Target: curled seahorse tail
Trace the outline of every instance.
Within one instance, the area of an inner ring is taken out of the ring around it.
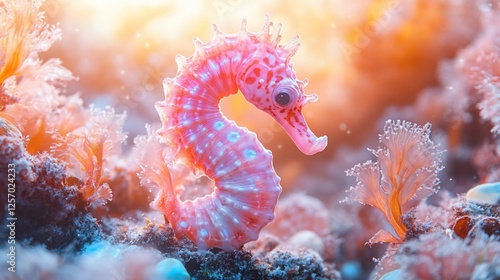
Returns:
[[[199,249],[203,250],[208,248],[215,247],[227,250],[240,248],[243,244],[257,239],[261,229],[274,218],[274,213],[255,210],[251,208],[252,203],[244,198],[234,197],[231,195],[224,195],[220,193],[200,198],[195,200],[195,203],[188,201],[181,204],[176,213],[170,216],[166,215],[173,228],[177,229],[177,236],[185,235],[195,243]],[[276,204],[277,199],[277,195],[266,200],[265,205]],[[245,202],[240,204],[240,200]],[[270,208],[274,209],[274,205]]]
[[[256,135],[246,129],[240,128],[228,121],[221,133],[229,135],[237,133],[242,137],[222,151],[219,157],[213,157],[210,165],[203,167],[207,176],[213,179],[215,186],[213,193],[193,200],[180,201],[176,198],[176,212],[170,212],[170,204],[162,203],[162,209],[178,236],[185,235],[190,239],[201,249],[215,247],[227,250],[238,248],[250,241],[256,240],[261,229],[267,224],[274,219],[274,208],[281,192],[280,179],[275,173],[272,163],[272,155],[257,140]],[[235,164],[226,164],[230,162]]]
[[[240,245],[257,239],[261,229],[274,219],[274,208],[281,192],[280,179],[275,173],[272,163],[272,155],[257,140],[255,133],[249,131],[245,128],[236,128],[241,134],[241,139],[232,145],[220,162],[230,162],[234,164],[215,169],[214,179],[216,186],[214,203],[219,212],[209,212],[214,225],[224,229],[220,236],[221,241],[226,242],[219,245],[225,248],[236,248]]]

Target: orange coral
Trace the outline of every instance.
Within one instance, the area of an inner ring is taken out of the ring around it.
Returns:
[[[48,49],[54,41],[59,39],[61,35],[60,30],[53,26],[47,25],[44,21],[44,17],[43,12],[39,12],[42,1],[20,0],[22,1],[0,1],[0,85],[10,77],[21,74],[21,69],[27,67],[26,62],[28,64],[37,62],[37,53]]]
[[[91,107],[90,111],[91,115],[89,120],[86,126],[76,129],[68,134],[64,137],[59,137],[58,142],[52,149],[54,155],[68,163],[68,167],[67,174],[71,176],[67,180],[68,185],[76,183],[79,187],[84,199],[90,204],[104,204],[112,198],[111,190],[106,182],[109,178],[109,170],[113,168],[111,158],[121,153],[121,143],[127,138],[121,131],[125,115],[115,115],[114,110],[98,110]]]
[[[0,35],[0,44],[1,48],[0,55],[0,85],[9,77],[15,75],[29,54],[29,45],[26,39],[30,33],[36,19],[37,13],[32,10],[30,1],[2,1],[0,8],[0,26],[2,29]]]
[[[384,129],[384,134],[380,135],[380,142],[386,147],[371,151],[377,158],[377,162],[368,161],[363,164],[359,164],[346,171],[347,175],[356,177],[356,187],[351,187],[351,200],[355,200],[363,204],[367,204],[377,208],[383,213],[393,229],[393,233],[381,229],[368,243],[387,242],[401,243],[404,239],[407,229],[400,216],[435,191],[439,181],[437,174],[442,168],[440,156],[442,152],[437,149],[438,145],[434,144],[429,138],[431,125],[427,124],[422,127],[407,121],[395,121],[387,120]]]
[[[80,118],[80,114],[83,110],[80,99],[76,96],[67,97],[60,94],[67,81],[74,79],[70,71],[63,67],[59,59],[50,59],[45,62],[40,61],[38,53],[46,50],[57,40],[61,38],[61,31],[58,27],[46,24],[44,20],[44,13],[38,10],[43,1],[21,0],[23,1],[0,1],[0,116],[14,125],[23,135],[28,137],[27,149],[32,155],[42,151],[47,151],[54,141],[52,135],[54,131],[60,131],[62,135],[83,124],[84,120]],[[74,117],[70,122],[64,121],[69,110]]]
[[[172,185],[172,176],[168,164],[172,160],[171,156],[165,154],[171,150],[163,147],[156,135],[152,131],[151,127],[147,126],[148,135],[139,137],[135,139],[137,157],[142,170],[138,175],[139,175],[141,185],[150,188],[159,188],[159,195],[156,196],[156,200],[151,204],[160,207],[165,204],[165,200],[170,200],[175,199],[176,195],[172,192],[173,188],[169,187]]]
[[[44,12],[39,11],[43,1],[26,0],[14,1],[0,1],[0,126],[4,132],[0,133],[17,135],[26,140],[26,149],[31,154],[46,152],[67,163],[66,185],[77,185],[85,200],[90,204],[104,203],[111,198],[111,189],[107,185],[117,164],[111,157],[120,153],[121,144],[126,138],[121,129],[126,115],[117,115],[111,110],[85,109],[81,98],[76,95],[66,96],[61,94],[67,82],[74,78],[71,72],[62,66],[61,61],[53,58],[43,62],[39,57],[39,52],[45,51],[57,40],[61,38],[61,30],[56,26],[47,24],[44,19]]]

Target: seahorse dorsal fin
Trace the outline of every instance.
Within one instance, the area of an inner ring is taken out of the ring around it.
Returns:
[[[297,35],[291,40],[285,44],[281,46],[282,48],[288,52],[288,55],[287,60],[290,60],[293,55],[297,52],[300,46],[299,36]]]

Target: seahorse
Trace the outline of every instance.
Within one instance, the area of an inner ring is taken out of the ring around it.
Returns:
[[[299,47],[298,35],[288,43],[280,46],[282,24],[278,24],[276,32],[271,32],[272,24],[267,16],[260,32],[254,33],[248,31],[243,19],[239,33],[228,35],[220,31],[216,25],[211,25],[216,35],[207,43],[202,43],[198,38],[194,38],[195,52],[188,58],[176,55],[178,71],[175,77],[164,79],[165,100],[156,103],[156,107],[163,125],[157,132],[161,140],[176,147],[178,157],[213,181],[214,189],[212,193],[195,199],[181,201],[174,186],[164,188],[152,206],[163,212],[178,236],[187,235],[200,249],[217,248],[226,250],[239,249],[246,243],[257,239],[262,228],[274,219],[274,209],[281,191],[280,180],[273,168],[271,152],[265,149],[254,133],[225,118],[219,107],[219,101],[223,98],[241,91],[246,100],[273,117],[284,129],[303,153],[311,155],[324,150],[327,144],[327,136],[316,137],[310,129],[301,113],[303,106],[317,100],[317,95],[304,95],[307,79],[301,81],[297,79],[290,60]]]

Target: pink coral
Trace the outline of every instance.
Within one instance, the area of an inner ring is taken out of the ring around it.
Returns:
[[[63,67],[59,59],[53,58],[43,62],[39,57],[39,52],[45,51],[57,40],[61,39],[61,30],[56,26],[45,23],[44,14],[39,9],[43,1],[36,1],[23,0],[19,1],[2,1],[0,7],[0,116],[9,121],[19,129],[23,135],[30,138],[26,149],[32,154],[42,151],[47,151],[54,142],[52,132],[81,126],[83,122],[78,113],[83,110],[80,98],[75,96],[69,97],[60,95],[66,83],[74,78],[70,71]],[[66,122],[68,116],[73,116],[72,122]],[[70,111],[75,114],[66,114]]]
[[[500,263],[499,260],[500,248],[494,240],[483,238],[479,238],[470,242],[460,239],[450,239],[448,236],[437,233],[431,233],[420,236],[418,239],[403,244],[394,257],[394,261],[401,266],[400,270],[405,272],[406,279],[498,279],[498,272],[490,272],[491,274],[476,278],[472,275],[479,273],[480,265],[490,265],[497,268]]]
[[[493,125],[492,131],[496,134],[500,134],[500,118],[499,114],[500,94],[500,28],[497,27],[500,25],[500,5],[498,2],[493,3],[483,9],[483,25],[484,29],[473,43],[461,52],[457,61],[457,67],[471,87],[474,87],[480,98],[478,106],[482,118],[490,121]]]
[[[160,187],[159,192],[153,205],[161,205],[170,202],[164,200],[169,199],[174,200],[177,194],[171,191],[173,185],[171,172],[168,164],[172,162],[173,158],[171,154],[168,154],[169,150],[162,145],[156,135],[151,130],[150,126],[147,127],[148,135],[146,136],[142,136],[135,139],[141,171],[139,175],[141,185],[149,188],[156,187]]]
[[[9,78],[21,75],[23,66],[26,67],[31,57],[32,62],[36,62],[37,52],[45,50],[51,45],[54,40],[60,37],[60,31],[52,26],[47,25],[43,20],[43,13],[38,11],[42,1],[32,1],[23,0],[19,1],[2,1],[0,7],[0,85]]]
[[[355,176],[357,184],[348,191],[352,193],[350,199],[378,208],[384,215],[395,232],[380,230],[375,236],[370,239],[369,243],[386,242],[400,243],[404,240],[407,229],[401,219],[401,215],[406,212],[418,202],[432,193],[437,191],[436,187],[438,183],[437,173],[442,169],[440,156],[442,152],[437,149],[438,145],[434,144],[430,139],[430,123],[422,127],[407,121],[395,121],[387,120],[384,129],[384,134],[380,135],[380,142],[386,147],[371,151],[377,158],[376,162],[369,161],[355,166],[346,172],[348,176]]]
[[[127,138],[121,131],[125,115],[115,115],[113,110],[97,110],[92,107],[90,110],[90,116],[86,126],[74,130],[63,137],[59,137],[57,143],[52,149],[53,154],[68,163],[68,184],[75,183],[79,186],[84,199],[89,203],[100,204],[105,204],[107,200],[111,200],[112,196],[111,190],[106,182],[109,178],[109,173],[112,168],[112,157],[121,153],[121,143]],[[71,182],[72,178],[76,178],[80,182]]]
[[[318,199],[302,193],[295,193],[284,198],[277,206],[275,210],[276,218],[264,228],[269,232],[279,237],[283,240],[286,240],[298,232],[305,230],[310,230],[321,236],[324,236],[329,233],[330,228],[328,211],[322,202]]]

